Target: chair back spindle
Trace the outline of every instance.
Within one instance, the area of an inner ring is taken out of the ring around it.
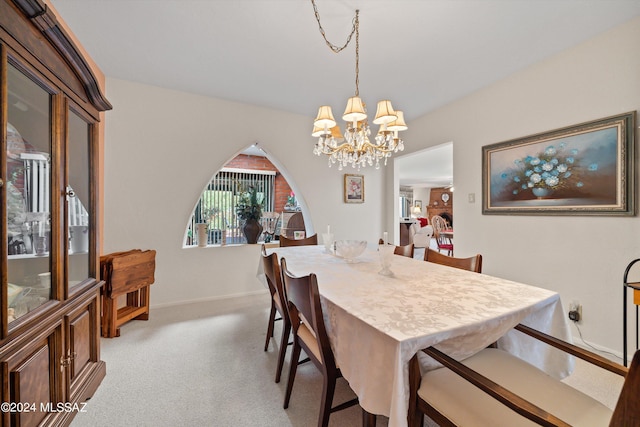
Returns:
[[[442,233],[447,229],[447,223],[445,219],[438,215],[434,215],[431,220],[431,222],[439,251],[443,250],[447,250],[447,255],[453,256],[453,244],[449,238]]]

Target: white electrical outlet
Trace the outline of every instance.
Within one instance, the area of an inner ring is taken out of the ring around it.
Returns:
[[[475,203],[475,193],[469,193],[468,196],[468,202],[471,203]]]

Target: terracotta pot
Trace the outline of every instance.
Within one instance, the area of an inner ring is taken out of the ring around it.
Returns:
[[[245,222],[243,228],[243,232],[246,238],[248,244],[256,244],[261,233],[262,233],[263,227],[257,220],[250,219]]]

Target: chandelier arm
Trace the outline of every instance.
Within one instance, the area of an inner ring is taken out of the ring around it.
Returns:
[[[364,142],[362,147],[357,149],[350,144],[346,143],[339,144],[336,148],[325,146],[323,149],[322,154],[330,155],[336,153],[341,152],[354,153],[358,152],[363,153],[368,152],[372,154],[379,153],[385,154],[387,153],[391,153],[395,150],[381,147],[373,145],[369,142]]]
[[[382,147],[376,146],[368,142],[366,143],[365,143],[367,148],[373,152],[379,152],[384,154],[385,153],[389,153],[393,152],[393,149],[387,149]]]
[[[313,6],[316,19],[318,23],[319,29],[320,32],[327,45],[334,53],[338,53],[346,48],[349,44],[355,32],[357,34],[358,20],[358,16],[359,10],[356,11],[356,15],[353,20],[353,24],[352,29],[345,43],[342,47],[337,46],[332,43],[327,39],[325,31],[320,22],[320,17],[315,0],[311,0]]]

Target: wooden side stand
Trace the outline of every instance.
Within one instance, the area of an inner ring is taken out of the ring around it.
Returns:
[[[113,253],[101,257],[101,276],[105,283],[102,294],[102,305],[101,336],[110,338],[120,336],[120,326],[131,320],[149,320],[149,307],[150,285],[154,283],[155,261],[156,250],[143,250],[137,249],[128,251]],[[118,297],[126,295],[126,305],[118,309]]]

